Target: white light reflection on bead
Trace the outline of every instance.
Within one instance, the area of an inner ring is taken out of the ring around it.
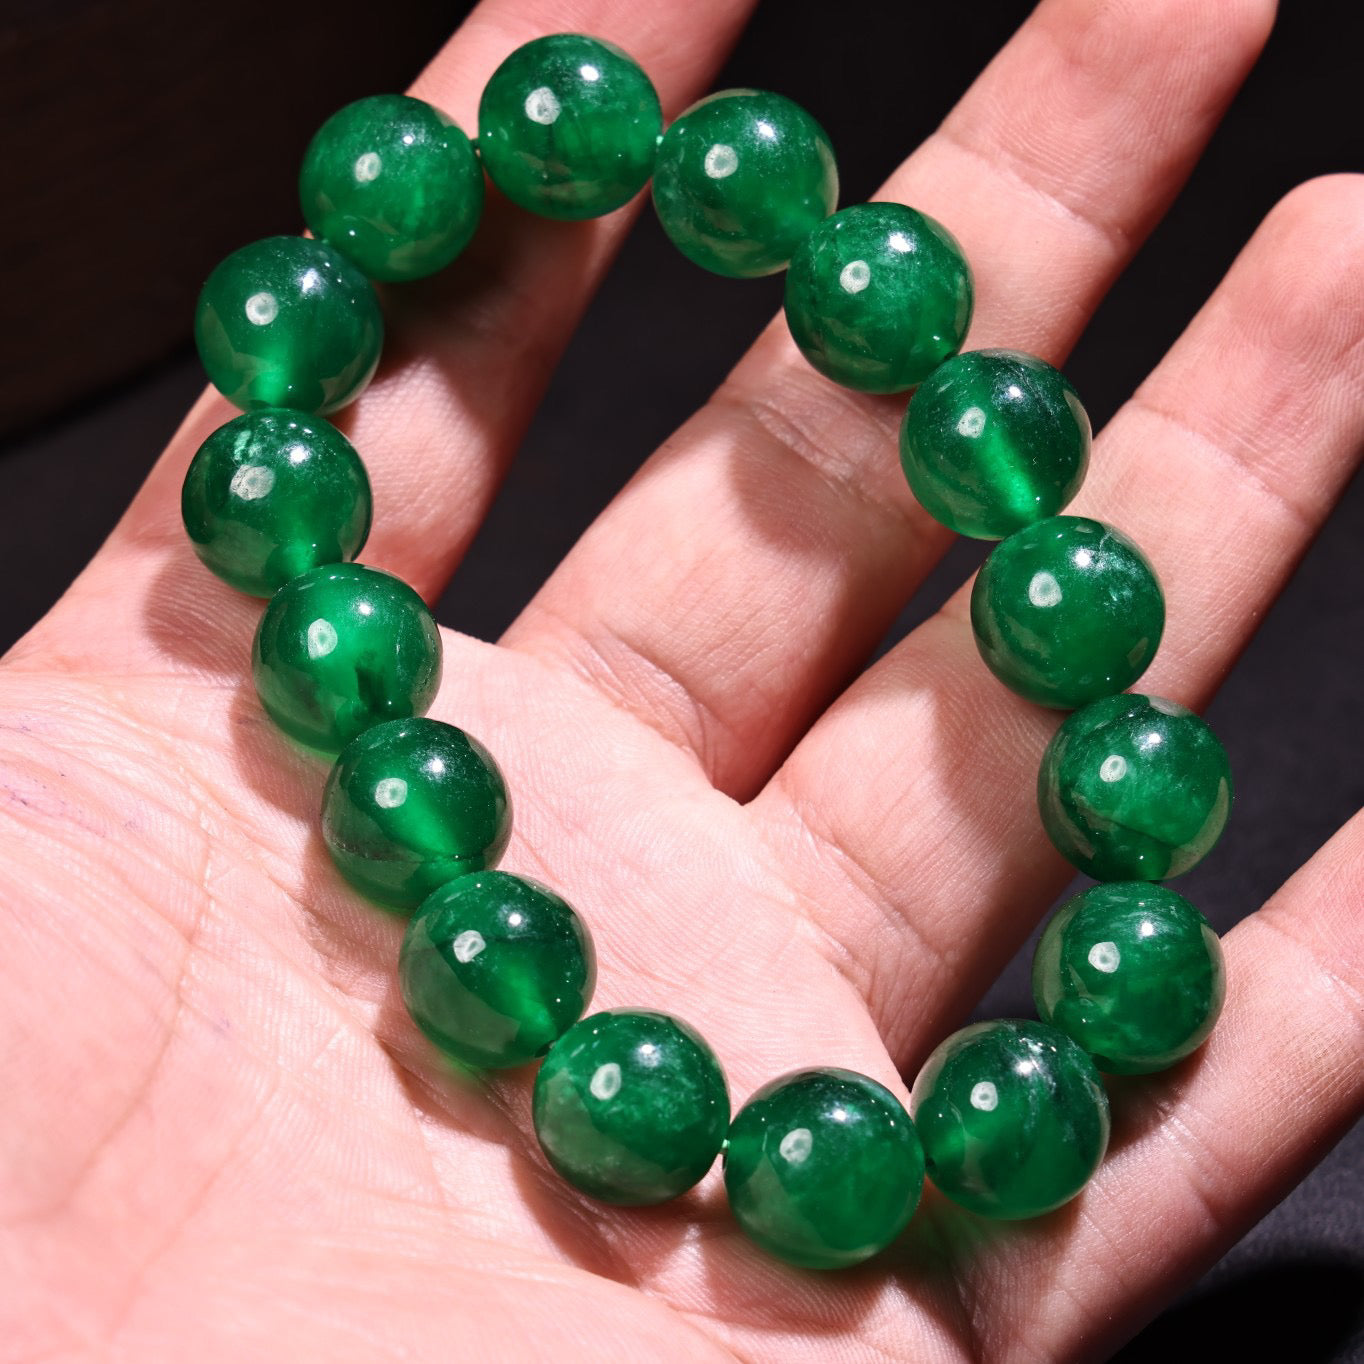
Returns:
[[[1121,961],[1121,954],[1116,944],[1110,940],[1093,944],[1088,954],[1088,961],[1095,969],[1106,974],[1110,974],[1116,971]]]
[[[1025,1078],[1038,1072],[1039,1066],[1035,1059],[1025,1059],[1016,1063],[1013,1068],[1014,1073],[1020,1077]]]
[[[408,784],[404,779],[397,777],[388,777],[380,780],[376,785],[374,792],[375,803],[380,807],[386,809],[398,808],[404,804],[408,795]]]
[[[275,481],[275,473],[267,466],[247,464],[238,468],[229,483],[229,494],[245,501],[253,501],[265,497],[273,488]]]
[[[516,928],[521,926],[524,921],[524,916],[518,912],[512,912],[507,917],[507,923],[509,927]]]
[[[1114,754],[1106,757],[1099,767],[1099,775],[1101,780],[1107,783],[1117,782],[1125,776],[1127,771],[1127,762],[1121,755]]]
[[[524,110],[527,117],[533,122],[546,126],[552,125],[560,115],[561,109],[560,103],[552,90],[542,86],[530,92],[524,101]]]
[[[978,1110],[986,1112],[994,1111],[998,1105],[998,1094],[996,1086],[990,1081],[980,1081],[972,1089],[970,1095],[970,1105]]]
[[[644,1043],[639,1046],[636,1053],[637,1059],[651,1067],[659,1064],[662,1059],[659,1049],[655,1043]]]
[[[1156,935],[1156,926],[1151,920],[1145,920],[1139,925],[1138,932],[1139,937],[1146,939]]]
[[[1063,595],[1059,584],[1053,575],[1045,571],[1039,571],[1032,578],[1028,587],[1028,598],[1032,605],[1041,608],[1051,608],[1060,603]]]
[[[621,1067],[613,1061],[600,1066],[595,1072],[589,1084],[589,1091],[596,1098],[604,1101],[612,1099],[621,1089]]]
[[[431,756],[425,764],[425,770],[428,775],[435,777],[439,777],[444,775],[446,771],[446,766],[443,759],[438,756]]]
[[[416,138],[415,133],[409,132],[402,135],[401,141],[404,146],[411,146],[415,144]]]
[[[486,942],[482,935],[476,930],[467,930],[462,932],[453,940],[452,950],[457,961],[461,963],[467,963],[481,953],[486,947]]]
[[[800,1127],[787,1132],[779,1143],[779,1153],[783,1159],[792,1164],[801,1164],[808,1158],[813,1146],[812,1134],[808,1128]]]
[[[306,631],[306,645],[309,658],[319,659],[328,655],[338,646],[338,635],[333,625],[325,619],[320,618],[311,622]]]
[[[843,290],[850,294],[856,294],[866,289],[871,280],[871,271],[867,262],[863,260],[856,260],[846,265],[840,273],[839,282]]]
[[[774,142],[778,140],[779,136],[777,129],[768,120],[758,120],[755,124],[755,129],[759,136],[765,140]]]
[[[978,406],[971,406],[963,413],[956,426],[957,433],[963,437],[973,439],[979,436],[984,430],[987,418],[984,410]]]
[[[1004,391],[1004,396],[1008,399],[1015,402],[1023,400],[1024,395],[1022,389],[1016,384],[1010,384]]]
[[[275,296],[267,290],[253,294],[245,300],[244,311],[248,321],[257,326],[264,326],[274,321],[278,314],[278,302]]]
[[[1081,548],[1075,552],[1073,563],[1080,568],[1088,568],[1093,565],[1094,559],[1092,551],[1086,548]]]
[[[368,183],[374,181],[382,171],[383,165],[382,160],[377,152],[370,151],[362,154],[356,160],[353,167],[354,177],[357,183]]]
[[[374,611],[373,603],[367,600],[361,600],[356,603],[356,609],[359,614],[364,617],[368,617],[372,615]]]
[[[1142,735],[1138,741],[1138,749],[1143,752],[1160,747],[1163,743],[1163,735],[1158,731],[1152,730]]]
[[[320,291],[323,285],[322,278],[316,269],[310,268],[299,279],[300,291],[306,294]]]
[[[727,144],[715,144],[706,153],[703,164],[704,173],[711,179],[722,179],[731,175],[737,170],[739,162],[737,153],[733,147]]]
[[[898,253],[905,254],[913,253],[916,248],[914,241],[901,231],[891,232],[887,238],[887,244],[890,248]]]
[[[579,69],[579,73],[583,79],[592,82],[598,81],[601,76],[600,69],[594,65],[589,63],[582,65]]]
[[[306,462],[309,456],[309,452],[306,446],[300,445],[294,445],[287,451],[287,456],[291,464],[297,466]]]

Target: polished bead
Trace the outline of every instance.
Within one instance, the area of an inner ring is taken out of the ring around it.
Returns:
[[[1033,993],[1041,1018],[1061,1029],[1093,1057],[1100,1070],[1123,1074],[1149,1073],[1171,1066],[1197,1049],[1212,1031],[1225,996],[1225,972],[1218,936],[1191,903],[1167,887],[1140,882],[1117,882],[1093,886],[1065,903],[1050,920],[1035,950],[1032,972]]]
[[[352,401],[368,383],[378,362],[383,338],[382,316],[372,286],[357,267],[325,242],[281,235],[258,241],[233,252],[214,269],[200,292],[195,321],[195,341],[209,380],[240,408],[287,407],[311,413],[329,413]]]
[[[595,1014],[574,1025],[552,1046],[535,1080],[532,1117],[538,1141],[555,1170],[579,1190],[608,1203],[635,1205],[659,1203],[680,1195],[704,1177],[721,1148],[730,1116],[724,1073],[709,1046],[690,1026],[668,1015],[637,1009],[616,1009]]]
[[[396,577],[360,564],[323,565],[285,584],[270,601],[258,626],[253,647],[253,670],[257,691],[267,712],[286,733],[305,744],[334,755],[360,732],[382,721],[424,714],[435,697],[441,677],[441,641],[434,619],[416,592]]]
[[[442,112],[422,101],[405,95],[377,95],[346,105],[323,124],[306,150],[298,189],[304,218],[312,232],[344,254],[373,280],[402,281],[424,277],[448,265],[470,241],[478,224],[484,197],[483,173],[468,136]]]
[[[1021,696],[1044,705],[1069,709],[1123,690],[1139,679],[1155,655],[1164,628],[1164,596],[1149,561],[1129,538],[1108,525],[1084,518],[1059,515],[1023,528],[996,546],[979,571],[971,595],[971,620],[980,654],[997,678]]]
[[[898,203],[867,203],[846,208],[817,224],[796,249],[785,281],[785,313],[791,334],[808,361],[821,373],[848,388],[875,393],[891,393],[917,386],[962,345],[971,319],[973,302],[972,274],[957,242],[942,224],[912,208]]]
[[[491,179],[507,197],[528,210],[554,219],[575,220],[597,217],[620,207],[643,188],[652,170],[662,119],[658,96],[647,75],[629,55],[610,43],[577,34],[555,34],[536,39],[515,50],[495,71],[484,90],[479,105],[479,151]]]
[[[1091,433],[1087,412],[1062,373],[1036,357],[1008,350],[984,350],[959,354],[939,367],[914,394],[900,431],[901,462],[912,492],[930,514],[958,534],[997,540],[1061,511],[1078,492],[1088,467]]]
[[[399,984],[408,1012],[427,1037],[448,1056],[470,1066],[499,1068],[521,1065],[542,1053],[583,1015],[595,986],[595,956],[590,934],[579,916],[561,897],[536,882],[496,870],[462,876],[438,888],[422,905],[409,924],[399,956]]]
[[[206,566],[230,585],[257,596],[268,596],[288,580],[320,564],[352,560],[361,550],[369,532],[372,506],[370,484],[361,460],[345,437],[324,419],[285,409],[265,409],[245,414],[216,429],[201,446],[190,464],[182,490],[182,520],[195,551]]]
[[[798,1266],[827,1269],[858,1264],[891,1243],[905,1227],[917,1204],[925,1175],[922,1148],[904,1107],[886,1088],[866,1076],[842,1069],[822,1068],[794,1072],[763,1085],[737,1114],[730,1127],[724,1165],[725,1183],[730,1205],[742,1229],[764,1250]]]
[[[322,835],[334,862],[346,879],[366,896],[391,908],[414,909],[437,887],[457,877],[497,865],[511,834],[511,808],[502,774],[484,745],[453,725],[421,717],[388,721],[366,729],[344,747],[328,778],[322,801]]]
[[[1006,1219],[1033,1217],[1060,1207],[1080,1191],[1102,1160],[1109,1136],[1109,1103],[1099,1075],[1086,1053],[1065,1034],[1047,1024],[1021,1020],[995,1020],[965,1027],[934,1050],[914,1083],[910,1108],[925,1153],[928,1178],[950,1199],[983,1216]]]
[[[1164,880],[1188,871],[1212,849],[1226,824],[1232,801],[1232,783],[1226,751],[1209,726],[1197,715],[1174,702],[1155,697],[1127,694],[1093,701],[1067,718],[1053,737],[1043,757],[1038,776],[1038,801],[1043,824],[1055,847],[1080,870],[1099,880]]]
[[[773,273],[784,268],[805,236],[835,210],[839,180],[831,144],[823,128],[801,107],[777,94],[740,88],[711,94],[686,110],[663,136],[654,170],[653,199],[663,229],[682,253],[697,264],[726,277],[755,277]]]

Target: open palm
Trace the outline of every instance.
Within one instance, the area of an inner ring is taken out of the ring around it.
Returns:
[[[1,1027],[0,1258],[13,1293],[0,1336],[16,1358],[253,1359],[1060,1359],[1100,1354],[1134,1328],[1291,1186],[1359,1111],[1364,829],[1356,820],[1226,942],[1230,988],[1224,1019],[1203,1053],[1169,1074],[1115,1087],[1115,1145],[1082,1198],[1035,1223],[989,1225],[929,1194],[902,1242],[863,1269],[820,1277],[767,1260],[738,1233],[713,1176],[680,1202],[641,1212],[596,1206],[551,1175],[530,1134],[527,1074],[470,1079],[443,1064],[403,1014],[394,979],[401,922],[359,900],[332,871],[316,829],[324,764],[293,749],[260,712],[246,667],[259,604],[235,595],[196,564],[178,520],[178,488],[190,455],[230,409],[214,394],[197,405],[95,563],[0,668]],[[893,1087],[961,1020],[1068,876],[1041,832],[1031,794],[1037,760],[1058,718],[1012,697],[979,664],[960,597],[848,685],[948,540],[913,504],[894,460],[897,403],[839,391],[804,365],[778,320],[710,403],[646,464],[497,646],[446,633],[445,683],[431,714],[470,730],[497,754],[517,803],[508,866],[559,888],[593,926],[601,965],[597,1008],[631,1003],[675,1012],[705,1033],[726,1066],[736,1104],[764,1080],[804,1064],[846,1065]],[[1143,689],[1201,705],[1233,660],[1348,477],[1364,433],[1364,183],[1344,178],[1304,185],[1273,213],[1190,330],[1103,435],[1077,511],[1116,522],[1147,550],[1166,582],[1171,626]],[[1185,174],[1267,33],[1268,0],[1046,0],[944,125],[883,188],[949,224],[976,268],[979,308],[969,344],[1020,346],[1058,362]],[[549,224],[496,204],[468,255],[437,281],[388,295],[389,355],[378,380],[342,421],[374,477],[377,528],[364,557],[436,597],[477,527],[557,354],[628,223],[629,210],[596,224]],[[749,9],[748,0],[485,0],[414,89],[470,128],[481,84],[508,50],[541,32],[591,31],[637,55],[673,112],[700,93]]]

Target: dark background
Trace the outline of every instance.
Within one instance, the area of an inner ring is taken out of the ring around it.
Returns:
[[[45,612],[98,545],[203,383],[187,341],[195,291],[216,260],[245,240],[298,227],[293,177],[308,136],[333,108],[362,95],[405,86],[469,6],[409,0],[231,4],[0,0],[0,119],[7,154],[0,226],[0,547],[0,650]],[[674,253],[647,212],[575,339],[486,526],[437,611],[445,625],[495,638],[593,516],[653,448],[711,390],[780,301],[780,279],[738,283],[703,274]],[[1223,931],[1262,900],[1364,801],[1364,767],[1356,757],[1363,724],[1364,602],[1358,569],[1364,489],[1354,485],[1208,714],[1229,748],[1239,787],[1235,817],[1216,854],[1180,885]],[[1288,0],[1271,43],[1179,202],[1109,297],[1066,368],[1100,428],[1175,337],[1273,203],[1297,182],[1323,172],[1364,169],[1364,121],[1359,102],[1364,23],[1354,0]],[[775,88],[806,105],[827,127],[839,152],[844,204],[866,197],[906,150],[926,134],[1028,11],[1027,3],[912,4],[905,0],[767,0],[718,83]],[[1118,1358],[1146,1362],[1206,1340],[1226,1359],[1364,1360],[1364,1130],[1358,1126],[1314,1174]],[[903,618],[896,635],[932,610],[980,558],[979,546],[960,544]],[[983,1016],[1032,1013],[1023,953],[981,1005]]]

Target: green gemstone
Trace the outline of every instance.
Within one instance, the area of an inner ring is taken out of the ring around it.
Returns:
[[[504,779],[493,758],[479,742],[456,727],[427,717],[392,720],[365,730],[344,747],[327,781],[322,804],[322,835],[334,862],[348,881],[369,898],[393,908],[415,909],[438,885],[497,865],[511,835],[511,809]]]
[[[441,678],[441,639],[433,618],[415,590],[392,575],[358,564],[323,565],[286,583],[271,600],[258,626],[252,651],[255,684],[263,706],[280,728],[302,743],[334,755],[362,731],[380,722],[423,714],[434,699]]]
[[[251,243],[228,256],[213,270],[200,293],[195,320],[195,340],[210,381],[239,408],[285,407],[311,413],[329,413],[352,401],[368,383],[379,361],[384,325],[374,289],[358,268],[326,243],[299,237],[278,236]]]
[[[372,501],[369,481],[362,462],[346,438],[325,420],[298,411],[267,409],[245,414],[216,429],[198,450],[189,467],[182,490],[182,519],[195,551],[207,567],[232,586],[255,596],[269,596],[286,581],[318,565],[352,560],[363,547],[370,527]]]
[[[1233,799],[1229,762],[1222,744],[1204,720],[1177,703],[1155,697],[1128,694],[1100,699],[1075,712],[1061,725],[1044,754],[1038,777],[1038,802],[1044,827],[1057,849],[1080,870],[1099,880],[1164,880],[1190,870],[1211,850],[1224,829]]]
[[[409,923],[399,957],[399,985],[408,1011],[426,1036],[447,1055],[467,1065],[492,1068],[519,1066],[544,1053],[585,1012],[595,985],[595,953],[584,922],[564,900],[537,882],[495,870],[464,876],[443,885],[425,901]]]
[[[1074,390],[1059,371],[1036,357],[1009,350],[984,350],[961,354],[947,361],[921,385],[910,403],[900,434],[901,460],[910,488],[929,514],[959,534],[986,539],[1001,539],[1032,523],[1060,512],[1078,492],[1088,468],[1091,436],[1089,417]]]
[[[636,1009],[617,1009],[594,1014],[571,1027],[551,1048],[537,1076],[533,1096],[533,1120],[538,1141],[554,1169],[577,1189],[605,1202],[628,1205],[657,1204],[682,1194],[706,1175],[723,1143],[729,1118],[729,1100],[723,1071],[709,1046],[690,1026],[666,1014]]]
[[[914,1083],[910,1108],[925,1153],[928,1176],[942,1193],[964,1207],[987,1217],[1013,1219],[1037,1216],[1061,1206],[1081,1190],[1102,1160],[1109,1136],[1109,1103],[1099,1075],[1086,1053],[1066,1035],[1048,1024],[1021,1020],[995,1020],[965,1027],[934,1050]]]
[[[1041,1017],[1067,1034],[1093,1057],[1100,1070],[1122,1074],[1147,1073],[1167,1068],[1196,1050],[1211,1033],[1225,997],[1225,971],[1218,936],[1190,902],[1166,887],[1140,882],[1119,882],[1094,886],[1065,903],[1047,924],[1034,954],[1032,976],[1034,997]]]
[[[758,277],[779,271],[789,262],[805,236],[833,212],[837,202],[838,178],[832,146],[825,131],[804,109],[778,94],[737,88],[712,94],[687,109],[662,137],[654,170],[653,199],[663,229],[682,253],[706,269],[728,277]]]
[[[761,1087],[731,1122],[725,1159],[725,1184],[731,1208],[744,1231],[766,1251],[800,1267],[828,1269],[858,1264],[891,1243],[903,1229],[918,1203],[924,1176],[923,1150],[906,1111],[889,1090],[861,1074],[833,1067],[792,1072]]]
[[[785,285],[785,314],[793,338],[812,366],[835,382],[860,391],[889,394],[916,386],[962,345],[974,307],[971,271],[956,240],[940,223],[910,207],[895,203],[870,203],[851,206],[820,222],[801,242],[792,257]]]
[[[373,280],[402,281],[424,277],[447,266],[467,245],[478,225],[484,198],[483,173],[469,139],[456,124],[433,106],[405,95],[379,95],[356,101],[329,117],[310,143],[302,165],[299,188],[303,216],[312,232],[344,254]]]
[[[993,673],[1017,694],[1046,706],[1072,708],[1126,689],[1142,675],[1156,653],[1164,629],[1164,595],[1149,561],[1129,538],[1108,525],[1084,518],[1059,515],[1027,526],[996,545],[978,573],[971,596],[971,620],[980,654]]]
[[[643,188],[652,170],[662,119],[658,96],[647,75],[631,57],[616,46],[594,38],[575,34],[557,34],[538,38],[516,49],[496,70],[482,93],[479,109],[479,151],[490,178],[507,197],[532,212],[555,219],[576,220],[596,217],[620,207]]]

